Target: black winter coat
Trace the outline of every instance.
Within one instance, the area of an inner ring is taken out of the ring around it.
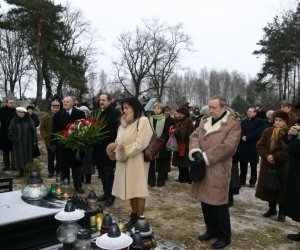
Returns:
[[[72,111],[71,115],[70,115],[63,109],[59,111],[54,115],[53,120],[52,128],[52,132],[55,133],[62,131],[66,128],[67,124],[71,123],[79,119],[85,119],[85,115],[83,111],[79,110],[80,109],[73,108]],[[57,148],[59,161],[64,165],[67,166],[67,165],[74,166],[80,166],[80,162],[76,159],[76,152],[66,148],[62,145],[57,143],[58,142],[52,140],[51,143],[57,144],[58,150]],[[54,139],[54,137],[51,138]]]
[[[10,108],[6,106],[5,106],[1,108],[0,109],[0,149],[3,150],[11,150],[12,148],[12,144],[8,137],[8,128],[13,117],[16,116],[16,109],[14,108]]]
[[[94,145],[94,162],[98,162],[104,159],[109,161],[109,157],[107,156],[106,149],[109,143],[115,142],[115,141],[120,123],[120,119],[121,115],[120,111],[116,109],[111,105],[108,108],[103,111],[98,111],[99,115],[99,119],[101,119],[105,118],[104,122],[108,122],[106,126],[103,130],[103,132],[108,132],[105,139],[103,140],[98,144]]]
[[[284,138],[288,144],[289,164],[288,175],[288,179],[286,189],[285,199],[284,206],[285,212],[284,214],[291,218],[295,221],[300,222],[300,180],[300,140],[295,137],[288,141],[287,133]],[[300,124],[300,119],[298,119],[296,123]]]
[[[29,115],[31,119],[32,119],[35,125],[35,127],[38,127],[40,124],[40,122],[37,115],[33,113],[30,115]]]
[[[8,136],[11,141],[13,145],[12,157],[15,168],[20,169],[24,169],[27,163],[32,162],[33,158],[32,151],[34,145],[37,145],[37,139],[36,130],[33,122],[27,113],[24,118],[20,118],[16,115],[12,120],[8,129]]]
[[[260,138],[262,134],[262,132],[264,128],[264,121],[259,118],[255,117],[250,120],[248,118],[244,119],[241,123],[241,138],[246,135],[246,142],[245,142],[241,139],[239,146],[239,161],[242,162],[249,162],[258,163],[259,159],[259,155],[256,148],[256,144]]]

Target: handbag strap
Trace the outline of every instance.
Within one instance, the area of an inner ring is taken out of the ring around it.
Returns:
[[[156,134],[156,133],[153,128],[151,124],[149,119],[147,118],[149,122],[151,128],[154,134]],[[138,118],[137,125],[137,131],[139,131],[138,128],[140,118]]]

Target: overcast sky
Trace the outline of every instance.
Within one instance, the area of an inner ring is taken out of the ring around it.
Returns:
[[[262,28],[266,26],[268,22],[272,22],[274,17],[277,15],[281,16],[283,12],[292,6],[296,6],[296,0],[69,0],[71,6],[82,11],[86,19],[92,23],[92,27],[97,29],[98,34],[102,37],[97,44],[100,52],[104,52],[104,54],[99,56],[98,63],[109,75],[112,67],[111,62],[113,58],[117,59],[117,52],[113,45],[117,42],[117,37],[121,32],[134,29],[136,25],[141,25],[141,19],[145,18],[149,19],[153,18],[157,18],[162,22],[172,25],[179,23],[183,23],[185,32],[192,37],[192,41],[196,52],[189,53],[184,55],[181,62],[182,66],[198,71],[205,66],[209,70],[214,69],[219,70],[226,69],[229,71],[237,70],[247,76],[255,76],[261,67],[262,59],[258,59],[251,54],[254,50],[259,48],[256,44],[263,36]],[[65,3],[65,0],[55,0],[55,3]]]
[[[109,76],[112,72],[112,67],[111,60],[119,58],[115,46],[119,34],[125,31],[134,29],[136,25],[141,25],[141,19],[146,19],[157,18],[162,22],[172,25],[183,23],[185,33],[191,36],[195,52],[184,54],[181,63],[183,67],[188,67],[196,71],[200,71],[204,66],[209,70],[213,69],[220,70],[226,69],[230,71],[236,70],[248,76],[254,77],[261,67],[262,59],[258,59],[252,55],[253,51],[260,48],[255,44],[263,37],[262,28],[266,26],[268,22],[272,22],[276,15],[280,16],[291,7],[295,8],[296,4],[300,0],[69,0],[70,5],[74,8],[82,11],[86,20],[91,22],[92,28],[97,30],[98,37],[98,41],[95,46],[98,48],[99,53],[98,60],[99,70],[104,69]],[[65,6],[66,0],[54,0],[55,3],[60,3]],[[2,5],[4,0],[0,0]]]

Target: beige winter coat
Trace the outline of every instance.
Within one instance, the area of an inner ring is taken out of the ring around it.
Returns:
[[[199,182],[193,182],[191,186],[191,196],[202,202],[212,205],[220,205],[227,204],[228,200],[228,193],[231,175],[232,157],[235,153],[240,140],[241,129],[240,126],[240,122],[236,119],[227,111],[227,114],[220,120],[212,126],[212,117],[204,117],[199,127],[191,134],[189,148],[190,149],[189,158],[193,161],[192,153],[196,151],[202,151],[206,164],[206,173],[204,179]]]
[[[147,183],[148,177],[149,163],[144,161],[143,155],[142,151],[146,148],[149,143],[153,133],[148,118],[142,116],[139,120],[137,129],[137,120],[126,126],[123,124],[119,126],[116,142],[117,145],[124,145],[124,147],[116,147],[116,161],[117,159],[115,176],[112,193],[115,196],[125,200],[137,197],[144,197],[148,196],[148,187]],[[122,152],[117,151],[122,149]]]

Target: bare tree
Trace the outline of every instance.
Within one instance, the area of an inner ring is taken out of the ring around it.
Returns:
[[[18,32],[1,29],[0,32],[1,32],[0,41],[1,45],[0,54],[0,71],[3,79],[4,87],[4,92],[6,96],[9,92],[15,94],[15,89],[18,85],[20,90],[22,87],[22,78],[30,69],[29,59],[26,48],[25,43]]]
[[[120,51],[121,59],[114,62],[119,83],[121,84],[125,92],[133,96],[137,97],[150,90],[154,91],[157,98],[161,99],[166,84],[169,78],[174,71],[179,59],[180,52],[184,49],[188,49],[190,45],[190,38],[182,32],[183,26],[180,24],[173,26],[168,26],[164,24],[160,24],[157,19],[150,21],[143,21],[143,27],[136,27],[135,31],[133,32],[128,31],[121,34],[118,39],[117,49]]]
[[[155,92],[158,99],[161,100],[166,84],[178,65],[180,54],[182,50],[190,50],[191,44],[190,37],[183,32],[183,24],[178,24],[174,26],[159,25],[157,20],[153,20],[152,23],[146,23],[146,26],[152,35],[152,41],[153,51],[157,51],[157,56],[154,62],[152,67],[150,68],[149,75],[151,79],[151,86]]]

